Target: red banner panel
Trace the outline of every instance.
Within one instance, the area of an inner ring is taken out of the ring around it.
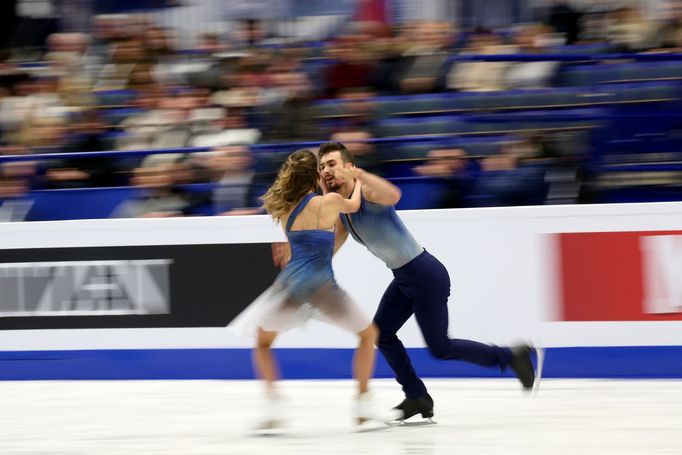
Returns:
[[[682,231],[665,231],[661,232],[617,232],[567,233],[558,235],[561,291],[561,321],[639,321],[682,320]]]

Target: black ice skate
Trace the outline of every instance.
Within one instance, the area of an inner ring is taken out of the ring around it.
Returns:
[[[397,424],[408,425],[415,425],[432,424],[437,423],[432,419],[434,415],[433,409],[434,407],[434,402],[431,396],[427,392],[427,394],[416,399],[405,398],[401,403],[397,405],[394,409],[398,410],[403,414],[396,422]],[[424,420],[408,422],[406,421],[417,414],[421,414],[422,419]]]
[[[537,391],[540,382],[544,360],[544,350],[541,348],[535,348],[523,343],[523,345],[511,347],[512,357],[509,365],[517,377],[521,382],[525,391]],[[536,366],[533,365],[532,356],[534,352],[536,356]]]

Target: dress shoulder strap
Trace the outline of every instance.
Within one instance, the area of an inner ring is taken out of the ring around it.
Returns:
[[[292,211],[288,219],[286,227],[286,231],[289,232],[295,220],[300,213],[307,205],[312,198],[317,195],[314,193],[308,193],[297,205]]]

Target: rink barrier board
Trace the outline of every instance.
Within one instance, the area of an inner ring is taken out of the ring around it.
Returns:
[[[452,284],[449,306],[449,334],[454,337],[504,345],[527,339],[548,347],[547,377],[682,378],[682,285],[678,279],[682,262],[682,203],[658,203],[404,211],[398,213],[413,234],[449,271]],[[57,261],[171,261],[169,313],[109,315],[97,314],[58,316],[53,315],[0,317],[0,379],[242,379],[252,377],[249,349],[253,341],[224,329],[225,325],[271,282],[277,272],[272,265],[270,244],[285,239],[281,229],[264,216],[200,218],[95,220],[29,223],[0,223],[0,268],[7,283],[14,275],[5,276],[18,263],[41,263]],[[354,336],[324,324],[314,323],[282,335],[277,345],[286,378],[348,378]],[[368,315],[372,315],[392,278],[391,271],[350,239],[333,260],[337,279]],[[398,335],[412,352],[416,369],[425,377],[500,377],[499,371],[455,362],[435,361],[427,352],[421,332],[411,318]],[[382,359],[376,372],[380,378],[393,376]],[[0,300],[13,302],[5,282]]]
[[[251,360],[252,352],[248,349],[132,349],[126,350],[15,351],[0,351],[0,380],[237,380],[254,378]],[[617,347],[547,348],[546,353],[544,378],[682,379],[682,346],[632,346]],[[351,377],[352,349],[285,349],[275,349],[284,379],[347,379]],[[425,378],[491,378],[512,376],[509,370],[502,372],[497,368],[486,368],[457,361],[433,359],[426,348],[409,348],[408,352],[419,375]],[[381,355],[377,357],[376,378],[390,378],[394,375]]]

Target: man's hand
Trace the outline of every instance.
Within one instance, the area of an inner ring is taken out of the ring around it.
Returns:
[[[363,176],[365,172],[364,170],[358,167],[354,166],[350,168],[351,173],[355,179],[361,179]]]
[[[360,178],[364,171],[362,169],[352,166],[347,167],[341,167],[335,170],[335,177],[339,179],[339,177],[345,181],[351,181]]]
[[[387,180],[371,173],[355,167],[357,174],[357,180],[362,184],[362,196],[369,202],[382,205],[396,205],[400,199],[401,193],[399,188]]]
[[[288,242],[280,242],[276,243],[271,243],[273,264],[277,267],[281,269],[285,267],[288,262],[290,258],[290,248]]]

